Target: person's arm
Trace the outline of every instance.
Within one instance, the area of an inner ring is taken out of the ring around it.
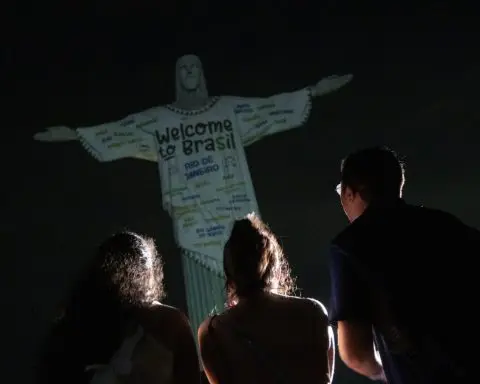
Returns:
[[[328,313],[324,305],[320,302],[314,299],[308,299],[314,303],[315,309],[315,329],[314,333],[319,339],[316,341],[320,344],[321,358],[324,359],[326,350],[327,363],[326,367],[328,370],[328,376],[330,384],[333,380],[334,372],[335,350],[335,343],[333,329],[328,324]],[[325,364],[318,364],[318,367],[325,367]]]
[[[174,370],[174,384],[199,384],[201,380],[200,375],[200,367],[195,342],[191,327],[187,318],[184,314],[179,312],[178,315],[178,319],[176,323],[177,327],[177,335],[175,343]]]
[[[352,263],[352,256],[343,251],[340,247],[333,245],[330,251],[331,298],[330,319],[331,323],[337,326],[338,348],[340,359],[351,369],[362,375],[376,380],[383,378],[383,369],[380,361],[375,354],[372,329],[372,311],[370,298],[365,283],[358,274]]]
[[[225,361],[220,358],[221,352],[214,337],[209,332],[208,326],[211,319],[207,318],[200,326],[198,330],[198,338],[200,353],[205,374],[210,384],[223,384],[227,382],[227,377],[228,367],[226,367],[224,363]]]
[[[328,336],[329,340],[328,355],[329,373],[330,383],[334,381],[333,380],[335,369],[335,340],[333,328],[329,326],[328,329]]]
[[[346,321],[338,321],[338,331],[337,329],[339,354],[342,360],[348,367],[356,372],[373,380],[382,380],[384,376],[381,360],[375,350],[371,327],[363,323],[358,323]]]

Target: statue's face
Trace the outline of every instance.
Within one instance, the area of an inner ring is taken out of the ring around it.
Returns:
[[[196,61],[185,60],[184,62],[180,63],[179,70],[179,74],[181,83],[184,89],[190,91],[194,91],[200,86],[201,69],[199,65]]]

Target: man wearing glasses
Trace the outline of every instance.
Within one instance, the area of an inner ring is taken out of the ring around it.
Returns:
[[[427,383],[458,383],[470,381],[471,355],[468,350],[472,342],[456,332],[454,323],[459,320],[465,326],[478,324],[474,311],[470,310],[476,301],[473,295],[472,283],[474,275],[472,252],[479,252],[480,235],[477,230],[467,226],[449,213],[408,204],[401,198],[405,181],[404,166],[393,151],[382,147],[356,151],[341,162],[341,183],[336,187],[344,211],[351,224],[332,241],[330,252],[331,297],[330,320],[337,329],[339,355],[347,366],[361,375],[394,384]]]

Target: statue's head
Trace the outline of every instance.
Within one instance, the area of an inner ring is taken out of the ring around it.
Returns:
[[[189,54],[181,57],[177,60],[176,67],[176,84],[177,100],[181,95],[183,93],[198,93],[200,95],[206,94],[206,84],[203,72],[202,64],[199,58],[195,55]]]

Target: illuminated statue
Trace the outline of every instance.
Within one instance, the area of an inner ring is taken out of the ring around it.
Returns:
[[[91,127],[73,129],[61,126],[50,128],[33,136],[36,140],[52,142],[79,140],[88,152],[98,160],[104,162],[127,158],[134,158],[158,162],[161,183],[163,208],[168,212],[173,222],[175,239],[182,252],[189,315],[194,328],[215,308],[220,309],[224,306],[222,259],[224,243],[228,237],[231,223],[237,218],[242,217],[251,212],[259,212],[243,146],[251,144],[268,135],[299,127],[308,119],[311,108],[311,98],[325,95],[342,87],[352,79],[352,75],[332,76],[321,80],[316,85],[293,92],[284,93],[264,98],[249,98],[225,96],[209,97],[200,59],[193,55],[180,57],[176,64],[176,101],[171,104],[154,108],[131,115],[121,120]]]

